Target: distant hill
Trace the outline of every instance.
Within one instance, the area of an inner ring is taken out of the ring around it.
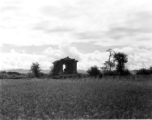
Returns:
[[[9,72],[7,71],[12,72],[24,73],[26,73],[24,74],[29,73],[30,70],[26,69],[10,69],[8,70],[3,70],[1,71],[5,71]],[[41,72],[45,73],[49,73],[50,70],[41,70]]]
[[[131,74],[135,75],[136,74],[138,70],[131,70],[131,72],[130,70]]]
[[[21,73],[25,73],[25,74],[29,72],[29,70],[27,69],[12,69],[8,70],[3,70],[5,71],[16,72]],[[51,71],[49,69],[43,70],[42,68],[41,72],[45,73],[49,73]],[[86,74],[88,73],[84,70],[77,70],[79,74],[80,73]]]
[[[29,72],[29,70],[25,69],[8,69],[10,70],[5,70],[3,71],[12,72],[25,73],[25,74]]]
[[[80,73],[87,74],[87,71],[83,70],[77,70],[79,74]]]

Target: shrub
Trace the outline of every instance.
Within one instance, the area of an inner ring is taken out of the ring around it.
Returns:
[[[116,76],[123,75],[121,76],[131,75],[130,71],[127,69],[125,69],[125,71],[124,69],[120,75],[119,72],[117,70],[109,71],[104,71],[104,76]]]
[[[87,70],[87,73],[92,77],[100,77],[101,78],[103,76],[101,72],[100,71],[97,66],[95,66],[91,67],[91,68]]]
[[[21,75],[21,74],[17,72],[12,72],[10,71],[6,73],[9,75]]]
[[[26,74],[22,74],[17,72],[9,72],[4,71],[0,72],[0,79],[19,79],[27,77],[24,75]]]
[[[30,72],[26,74],[28,75],[25,77],[30,78],[34,78],[35,76]]]
[[[114,76],[118,75],[118,74],[116,70],[114,71],[106,71],[104,72],[104,76]]]
[[[0,73],[0,79],[8,79],[9,77],[7,73],[1,72]]]
[[[131,75],[131,73],[128,69],[124,69],[126,70],[123,70],[122,75]]]
[[[41,77],[45,78],[49,76],[48,74],[41,72],[40,75]]]
[[[149,70],[150,74],[152,74],[152,67],[150,67]]]
[[[136,74],[139,75],[150,75],[150,70],[143,68],[139,70],[138,70]]]
[[[40,78],[40,67],[39,63],[32,63],[31,67],[31,71],[34,76],[38,78],[39,76]]]

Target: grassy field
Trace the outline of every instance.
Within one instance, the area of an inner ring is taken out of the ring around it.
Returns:
[[[8,80],[0,80],[0,120],[39,120],[60,119],[87,119],[120,118],[152,118],[152,80],[150,81],[151,78],[147,78],[143,77],[144,78],[135,78],[129,79],[121,78],[113,79],[115,78],[92,79],[91,78],[74,80],[74,79],[59,80],[47,79]]]

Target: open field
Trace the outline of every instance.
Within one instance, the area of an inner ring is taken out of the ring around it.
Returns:
[[[106,79],[105,78],[101,79],[96,79],[90,78],[74,80],[74,79],[61,80],[43,79],[7,80],[0,80],[0,119],[5,120],[38,120],[36,119],[42,120],[48,120],[53,118],[58,119],[62,119],[66,118],[70,119],[74,118],[76,119],[80,119],[84,118],[87,119],[118,118],[152,118],[152,80],[150,81],[152,78],[146,77],[148,78],[142,77],[144,78],[136,78],[136,80],[127,80],[122,78],[116,79],[112,78]]]

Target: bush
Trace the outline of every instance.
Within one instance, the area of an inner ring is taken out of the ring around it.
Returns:
[[[92,77],[100,77],[101,78],[103,76],[101,72],[98,68],[97,66],[95,66],[91,67],[91,68],[87,70],[87,73]]]
[[[118,74],[116,70],[114,71],[106,71],[104,72],[104,76],[114,76],[118,75]]]
[[[152,74],[152,67],[150,67],[149,70],[150,74]]]
[[[143,68],[139,70],[138,70],[136,74],[139,75],[150,75],[151,74],[150,70]]]
[[[1,72],[0,73],[0,79],[8,79],[9,77],[7,73]]]
[[[25,77],[30,78],[34,78],[35,77],[34,74],[33,74],[31,72],[27,73],[27,76]]]
[[[47,74],[42,72],[40,74],[41,77],[46,78],[50,75]]]
[[[21,74],[17,72],[12,72],[10,71],[6,73],[9,75],[21,75]]]
[[[3,71],[1,72],[0,73],[0,79],[21,79],[26,77],[25,74],[23,74],[16,72],[9,72]]]
[[[40,77],[40,67],[39,63],[32,63],[31,67],[31,71],[34,76],[38,78]]]
[[[124,69],[120,75],[116,70],[112,71],[106,71],[104,72],[104,76],[116,76],[123,75],[121,76],[131,75],[130,71],[127,69],[125,71]]]
[[[128,75],[131,75],[131,72],[127,69],[123,70],[123,71],[121,75],[126,75],[124,76]]]

